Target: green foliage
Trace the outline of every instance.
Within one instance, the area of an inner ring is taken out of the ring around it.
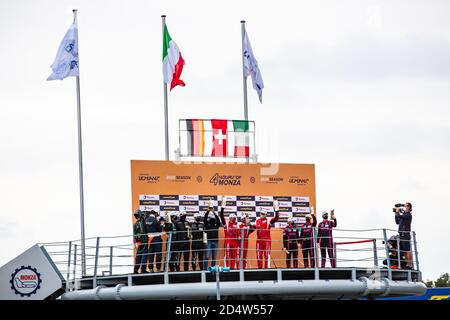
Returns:
[[[449,273],[444,273],[446,274],[441,275],[436,281],[428,280],[424,282],[428,289],[429,288],[433,288],[450,287],[450,280]]]
[[[435,287],[450,287],[450,284],[449,273],[446,273],[442,275],[434,282]]]

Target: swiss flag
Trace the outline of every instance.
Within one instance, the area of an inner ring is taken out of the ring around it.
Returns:
[[[211,120],[211,122],[213,133],[213,143],[212,156],[227,156],[227,120]]]

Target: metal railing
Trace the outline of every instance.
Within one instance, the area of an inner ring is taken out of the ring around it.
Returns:
[[[284,229],[272,228],[272,241],[257,240],[257,231],[253,232],[245,239],[244,229],[238,229],[239,238],[225,238],[220,231],[218,239],[204,239],[203,235],[196,240],[192,238],[192,231],[173,231],[144,235],[149,241],[136,244],[136,237],[130,235],[86,238],[86,277],[94,277],[127,274],[138,272],[177,272],[206,270],[208,266],[221,265],[231,267],[231,269],[258,269],[262,268],[277,269],[288,267],[288,253],[291,258],[290,267],[311,268],[335,267],[340,268],[386,268],[390,269],[404,268],[407,262],[402,243],[411,243],[412,269],[420,272],[415,231],[411,232],[411,239],[399,239],[396,230],[386,229],[353,230],[333,229],[333,239],[326,237],[317,238],[317,228],[314,228],[313,237],[289,239],[292,244],[297,243],[297,247],[286,248],[286,243],[281,235]],[[80,239],[64,242],[40,243],[44,247],[65,279],[71,281],[82,277]],[[309,253],[311,258],[305,261],[304,254]],[[150,261],[160,255],[160,264],[156,260]],[[215,261],[212,253],[215,245]]]

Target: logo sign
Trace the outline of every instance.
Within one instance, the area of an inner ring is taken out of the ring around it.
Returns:
[[[237,201],[237,205],[240,206],[255,206],[255,202],[253,201]]]
[[[224,185],[225,186],[240,186],[241,184],[241,176],[225,175],[220,175],[217,173],[210,179],[210,183],[214,185],[215,186],[219,185],[220,186]]]
[[[295,202],[304,202],[309,203],[310,200],[309,197],[308,197],[292,196],[292,201]]]
[[[178,198],[181,200],[193,200],[195,201],[199,199],[198,195],[183,195]]]
[[[191,180],[191,176],[166,176],[166,180],[178,182],[183,182],[189,180]]]
[[[2,285],[0,289],[0,300],[44,300],[62,288],[63,277],[44,248],[37,245],[36,244],[7,263],[0,268],[0,282]]]
[[[310,208],[308,207],[292,207],[292,212],[301,213],[308,213],[310,212]]]
[[[271,196],[256,196],[256,201],[268,202],[272,202],[273,201],[273,197]]]
[[[14,292],[22,297],[29,297],[34,294],[39,290],[42,281],[40,275],[37,270],[37,269],[30,266],[22,266],[16,270],[11,276],[10,285],[11,283],[11,288]]]
[[[289,183],[304,186],[302,185],[307,185],[309,182],[309,178],[304,178],[296,176],[291,176],[289,179]]]
[[[159,195],[148,195],[144,194],[139,196],[139,200],[149,200],[158,201],[159,199]]]
[[[261,177],[261,182],[270,183],[278,183],[283,182],[284,179],[281,177],[263,177],[265,176]]]
[[[142,205],[138,208],[142,211],[153,211],[151,210],[158,212],[160,208],[158,204],[158,206],[145,205]]]
[[[161,205],[177,206],[179,203],[179,201],[177,200],[160,200],[159,203]]]
[[[160,176],[153,176],[146,174],[141,174],[140,176],[139,174],[138,180],[141,182],[151,183],[155,183],[159,182]]]
[[[199,207],[197,206],[181,206],[179,207],[180,211],[189,212],[197,212],[199,211]]]

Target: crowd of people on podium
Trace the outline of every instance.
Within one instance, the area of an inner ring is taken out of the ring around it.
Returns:
[[[134,273],[160,272],[164,271],[163,254],[168,258],[168,269],[172,272],[181,270],[181,260],[183,260],[183,271],[205,270],[217,264],[217,254],[219,247],[219,228],[223,228],[224,238],[225,265],[233,269],[248,268],[249,235],[256,231],[256,251],[257,269],[263,269],[268,268],[271,260],[271,229],[280,218],[279,203],[275,199],[273,206],[275,214],[269,220],[267,209],[262,208],[256,221],[252,223],[249,217],[243,214],[239,223],[236,214],[232,213],[225,217],[226,203],[226,198],[223,196],[219,214],[214,211],[214,202],[210,199],[208,209],[203,213],[194,213],[194,222],[188,222],[186,213],[180,212],[169,214],[165,212],[159,214],[155,211],[145,212],[138,210],[134,212],[135,221],[133,231],[133,235],[136,253],[135,258]],[[298,249],[302,249],[303,263],[304,268],[314,268],[317,255],[316,242],[320,246],[321,258],[321,268],[325,267],[327,253],[332,269],[336,266],[333,244],[332,229],[338,225],[332,209],[330,220],[327,212],[322,213],[323,221],[318,224],[312,207],[311,213],[306,215],[306,223],[296,224],[294,218],[289,218],[287,225],[283,230],[283,250],[286,255],[286,267],[298,268]],[[163,233],[168,235],[164,252],[163,250]]]

